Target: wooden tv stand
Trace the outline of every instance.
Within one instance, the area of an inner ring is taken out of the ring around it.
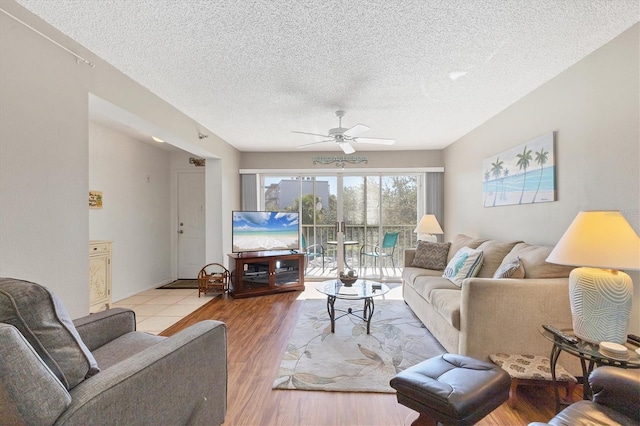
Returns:
[[[277,252],[229,254],[229,267],[231,274],[230,293],[233,297],[240,298],[250,297],[304,289],[304,253],[293,253],[288,252]]]

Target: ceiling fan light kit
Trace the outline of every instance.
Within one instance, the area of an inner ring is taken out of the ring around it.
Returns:
[[[293,133],[303,134],[322,137],[327,139],[298,146],[298,148],[303,148],[324,143],[333,142],[338,145],[345,154],[351,154],[356,152],[355,148],[350,143],[363,143],[383,145],[393,145],[396,141],[392,139],[374,138],[362,138],[357,136],[371,129],[367,126],[362,124],[357,124],[349,128],[342,127],[342,118],[346,113],[341,110],[334,112],[340,121],[338,127],[330,129],[327,135],[298,131],[293,131]]]

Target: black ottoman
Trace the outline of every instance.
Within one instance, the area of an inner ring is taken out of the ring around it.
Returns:
[[[399,373],[390,381],[390,385],[396,390],[398,402],[420,413],[420,415],[413,425],[425,425],[437,422],[448,425],[467,425],[476,423],[508,399],[511,379],[508,373],[494,364],[455,354],[444,354],[426,360]]]

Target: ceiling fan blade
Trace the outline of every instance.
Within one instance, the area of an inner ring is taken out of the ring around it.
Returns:
[[[346,154],[350,154],[355,153],[355,150],[351,144],[347,142],[337,142],[337,143],[343,151]]]
[[[367,125],[358,124],[350,128],[343,133],[344,136],[353,137],[354,137],[369,130],[370,129]]]
[[[374,138],[354,138],[353,141],[360,143],[376,144],[381,145],[391,145],[395,144],[396,141],[394,139]]]
[[[296,133],[300,134],[311,135],[325,137],[330,137],[330,135],[319,134],[306,132],[298,131],[292,131],[292,133]]]
[[[332,142],[334,142],[334,139],[329,139],[327,140],[319,141],[305,144],[297,146],[298,149],[307,147],[323,143]]]

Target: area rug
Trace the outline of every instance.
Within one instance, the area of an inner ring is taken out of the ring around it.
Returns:
[[[159,287],[159,289],[198,289],[198,283],[197,279],[180,279],[182,280],[177,280],[163,286]]]
[[[399,300],[385,301],[376,300],[370,335],[366,335],[366,323],[361,319],[348,315],[336,320],[335,333],[331,333],[326,300],[309,299],[304,302],[304,306],[286,349],[273,389],[290,389],[323,391],[396,393],[388,383],[395,374],[426,359],[447,352],[415,316],[404,302]],[[362,309],[363,301],[349,301],[338,299],[335,308],[345,309],[350,306],[355,310]]]

